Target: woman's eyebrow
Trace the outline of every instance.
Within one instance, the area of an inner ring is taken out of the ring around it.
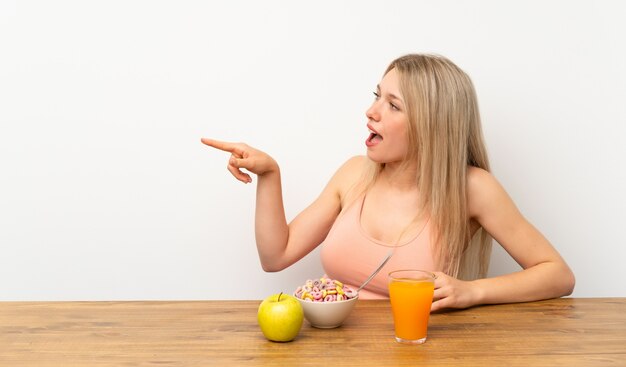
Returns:
[[[390,93],[385,93],[386,96],[388,96],[388,98],[393,99],[398,101],[403,102],[403,100],[401,97],[394,95],[396,94]],[[376,87],[378,93],[379,93],[380,95],[381,91],[379,83]]]
[[[387,94],[391,100],[392,99],[402,102],[403,102],[402,98],[399,97],[391,93],[387,93]]]

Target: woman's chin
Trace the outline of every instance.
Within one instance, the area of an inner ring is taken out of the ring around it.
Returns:
[[[377,155],[369,149],[368,149],[366,153],[366,156],[372,161],[376,163],[384,163],[381,159],[381,157]]]

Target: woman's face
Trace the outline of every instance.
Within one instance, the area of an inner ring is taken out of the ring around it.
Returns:
[[[399,76],[396,70],[392,69],[385,75],[376,89],[374,102],[366,112],[368,120],[367,126],[371,133],[366,140],[367,154],[369,158],[378,163],[390,163],[402,161],[406,157],[407,149],[407,126],[409,122],[405,106],[405,102],[400,92]]]

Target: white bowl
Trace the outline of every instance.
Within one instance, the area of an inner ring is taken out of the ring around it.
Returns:
[[[341,325],[347,318],[350,314],[359,296],[347,300],[326,302],[315,302],[301,299],[296,297],[302,306],[304,312],[304,316],[311,325],[312,326],[318,328],[335,328]]]

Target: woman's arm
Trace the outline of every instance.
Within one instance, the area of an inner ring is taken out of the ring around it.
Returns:
[[[360,176],[364,157],[354,157],[345,162],[337,171],[330,180],[317,199],[300,213],[289,223],[286,238],[281,238],[281,242],[273,242],[273,229],[276,225],[275,221],[282,213],[281,226],[284,219],[284,209],[279,213],[273,203],[278,200],[282,202],[279,182],[267,183],[261,181],[271,177],[259,177],[257,193],[256,230],[257,246],[264,271],[279,271],[288,267],[309,253],[324,241],[333,224],[341,210],[344,197]]]
[[[306,255],[323,241],[341,209],[341,199],[347,183],[350,181],[358,167],[355,159],[351,159],[342,166],[333,177],[316,200],[296,217],[291,223],[287,223],[284,210],[280,169],[275,160],[265,153],[242,143],[229,143],[208,139],[201,139],[204,144],[231,153],[227,169],[239,180],[246,183],[252,182],[250,176],[241,169],[247,170],[257,175],[258,179],[256,197],[255,232],[258,252],[263,269],[270,272],[279,271],[291,265]]]
[[[480,224],[513,258],[524,270],[505,275],[465,282],[453,278],[438,272],[433,310],[450,307],[467,307],[479,304],[522,302],[553,298],[569,295],[573,291],[575,280],[573,273],[559,254],[544,236],[523,217],[503,188],[491,174],[481,169],[471,168],[468,174],[468,207],[470,218]]]

